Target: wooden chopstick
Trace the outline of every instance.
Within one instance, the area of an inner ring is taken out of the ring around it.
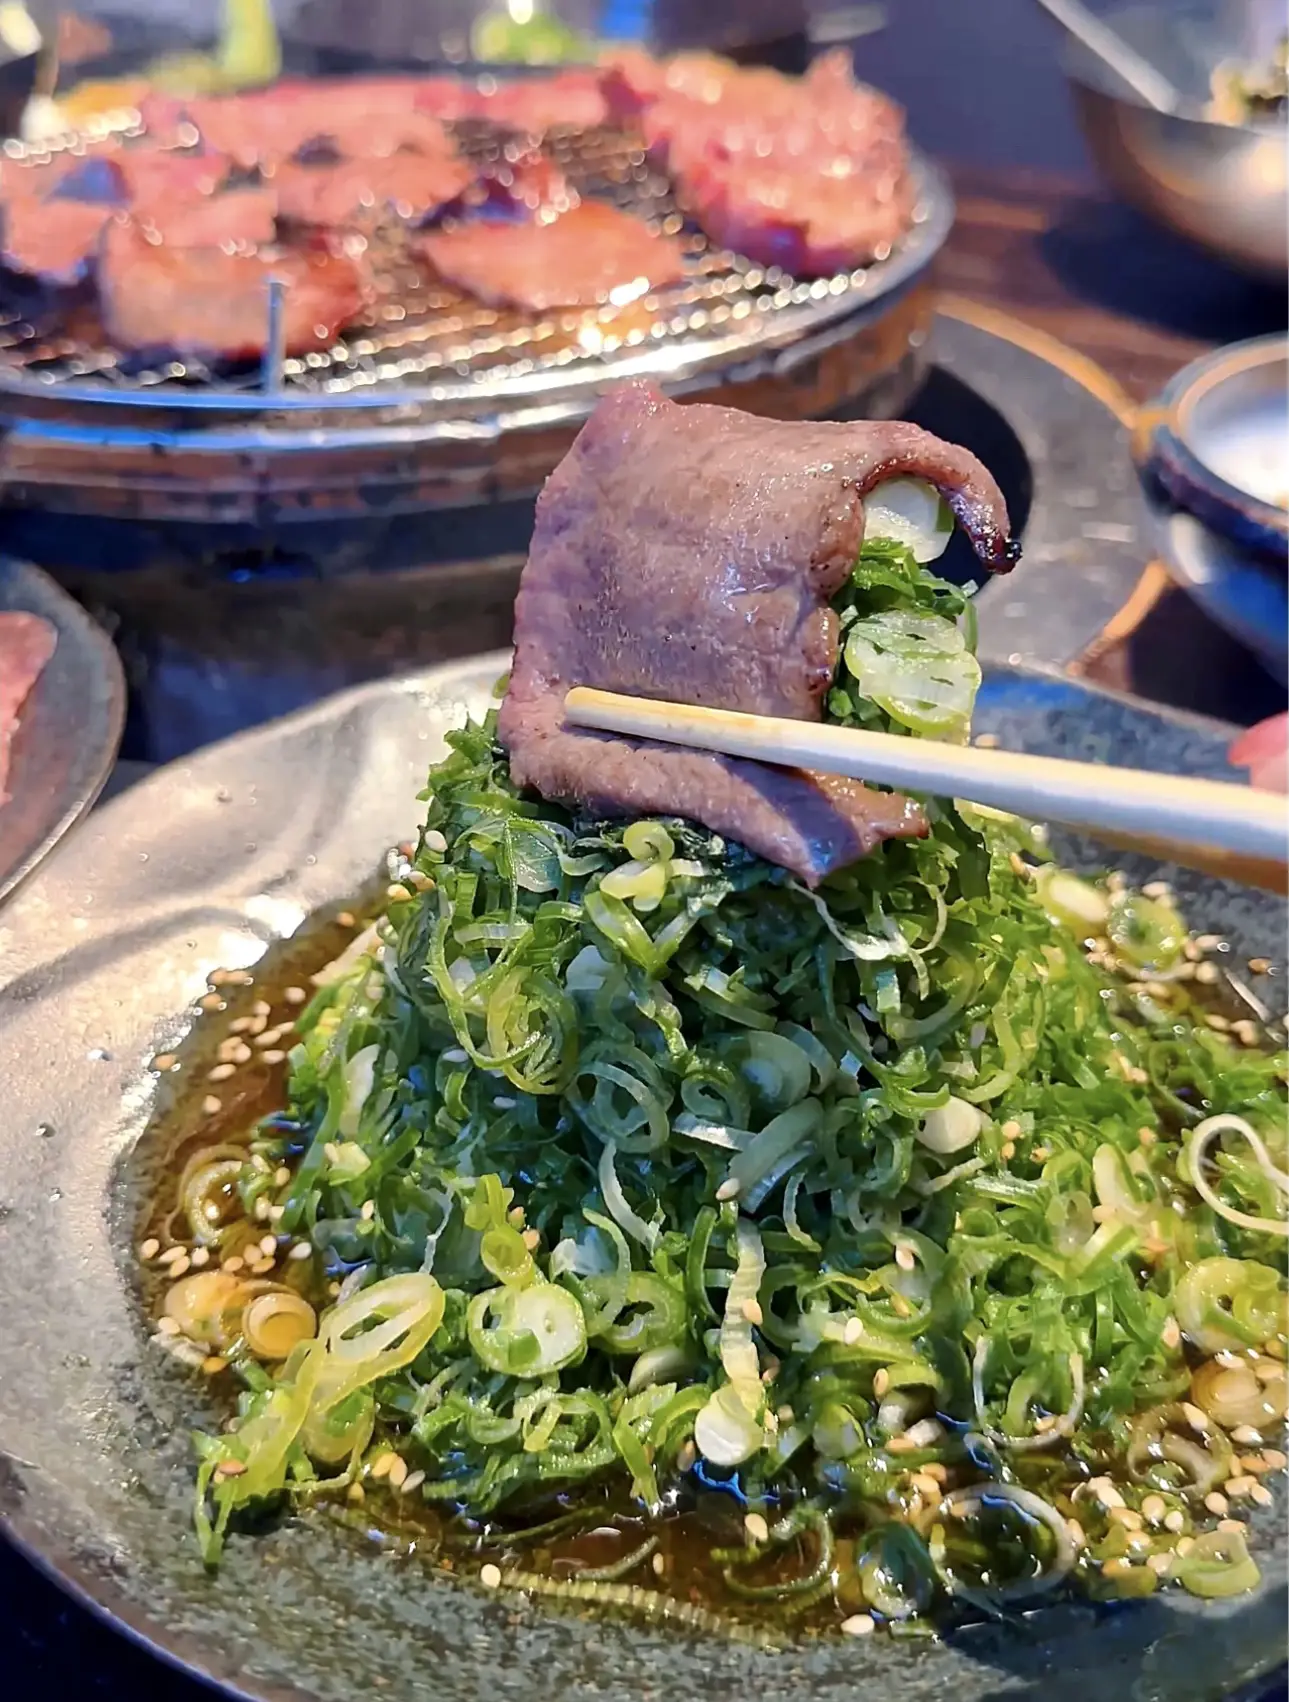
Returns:
[[[1032,819],[1086,831],[1119,848],[1137,850],[1213,874],[1282,893],[1289,891],[1289,809],[1284,798],[1243,786],[1055,758],[991,750],[807,722],[649,700],[579,687],[565,697],[565,718],[572,724],[788,766],[847,776],[918,793],[961,798]]]

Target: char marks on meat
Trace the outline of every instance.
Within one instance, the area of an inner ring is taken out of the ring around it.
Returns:
[[[674,239],[654,234],[641,219],[604,203],[587,201],[552,219],[512,223],[478,220],[425,235],[417,245],[443,278],[486,303],[542,313],[560,307],[595,306],[612,300],[620,306],[651,288],[677,281],[684,276],[683,251]]]
[[[838,629],[830,603],[847,578],[863,542],[863,496],[885,478],[907,475],[928,480],[945,494],[988,568],[1003,571],[1011,564],[1006,507],[993,479],[972,455],[904,422],[785,424],[710,405],[673,403],[647,384],[616,390],[601,402],[539,498],[536,526],[516,605],[514,666],[498,724],[516,782],[599,815],[673,814],[688,817],[815,882],[889,838],[925,833],[925,819],[914,802],[849,781],[568,728],[563,721],[563,696],[575,685],[750,712],[817,720],[838,659]]]
[[[342,327],[358,315],[368,298],[364,275],[354,258],[329,252],[285,252],[277,256],[228,252],[221,248],[179,248],[153,241],[134,223],[119,220],[108,229],[98,268],[101,308],[105,329],[117,347],[135,352],[177,353],[206,360],[245,360],[259,355],[265,346],[269,278],[279,278],[285,283],[283,314],[286,353],[301,354],[331,346]]]
[[[19,712],[56,647],[56,632],[47,621],[26,611],[0,612],[0,806],[7,800],[6,786],[12,738],[18,726]]]

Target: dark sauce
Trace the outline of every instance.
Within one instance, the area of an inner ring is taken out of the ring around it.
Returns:
[[[558,1598],[569,1582],[578,1608],[617,1607],[774,1644],[835,1632],[847,1616],[870,1613],[855,1565],[865,1536],[863,1515],[834,1514],[828,1562],[811,1527],[737,1572],[736,1588],[718,1551],[746,1547],[748,1507],[736,1476],[708,1475],[702,1461],[664,1490],[663,1513],[650,1518],[621,1482],[600,1482],[480,1519],[407,1493],[369,1472],[362,1485],[316,1495],[311,1512],[346,1524],[360,1539],[442,1571],[478,1578],[494,1566],[504,1585]],[[380,887],[359,896],[350,909],[319,912],[249,972],[218,972],[189,1034],[175,1052],[156,1061],[162,1071],[157,1110],[138,1152],[147,1197],[137,1241],[158,1240],[163,1248],[188,1238],[177,1204],[177,1183],[191,1159],[212,1147],[232,1147],[250,1156],[250,1141],[264,1121],[285,1113],[292,1024],[314,992],[314,975],[336,959],[380,910]],[[1067,1495],[1094,1472],[1062,1449],[1031,1458],[1019,1475],[1041,1493]],[[271,1280],[293,1286],[320,1311],[335,1301],[336,1280],[317,1258],[276,1264]],[[937,1517],[934,1503],[919,1505],[894,1489],[896,1473],[917,1467],[919,1455],[894,1459],[887,1512],[927,1536]],[[1194,1004],[1230,1022],[1250,1012],[1224,975],[1215,985],[1188,985]],[[149,1315],[159,1315],[173,1272],[150,1262],[140,1274]],[[241,1384],[233,1368],[211,1368],[211,1387],[231,1416]],[[251,1057],[212,1081],[239,1025]],[[780,1505],[755,1505],[769,1526],[791,1508],[796,1494],[789,1480]],[[928,1635],[932,1625],[921,1618],[885,1622],[898,1635]],[[815,1585],[769,1599],[745,1592],[800,1584],[814,1575]],[[936,1628],[966,1616],[951,1605],[936,1610]],[[379,1427],[366,1457],[380,1458]],[[241,1209],[231,1189],[225,1202],[231,1216]],[[800,1495],[819,1500],[818,1485],[802,1486]],[[273,1046],[256,1044],[276,1030],[283,1031]],[[248,1239],[269,1226],[256,1224]]]

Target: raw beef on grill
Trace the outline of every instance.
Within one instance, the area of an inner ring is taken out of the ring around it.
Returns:
[[[477,94],[471,108],[471,114],[502,126],[538,135],[560,127],[588,129],[605,124],[609,111],[598,73],[588,70],[570,69],[542,77],[509,79]]]
[[[160,138],[185,137],[190,129],[211,149],[226,153],[242,167],[267,166],[291,156],[316,139],[342,132],[349,143],[367,133],[388,152],[402,143],[389,140],[396,122],[401,121],[406,136],[423,140],[436,123],[429,113],[417,110],[417,82],[413,79],[349,79],[340,81],[291,82],[243,95],[195,97],[185,101],[166,96],[144,105],[143,114],[151,133]]]
[[[746,70],[708,55],[681,56],[653,69],[643,55],[620,57],[605,69],[612,104],[630,115],[633,107],[652,155],[672,172],[682,204],[713,240],[761,262],[804,275],[825,275],[883,258],[912,222],[913,194],[900,109],[882,95],[854,82],[847,54],[826,54],[800,79],[763,69]]]
[[[77,284],[88,274],[106,226],[114,216],[111,206],[63,199],[46,200],[16,199],[3,205],[3,242],[0,248],[0,261],[5,267],[59,288]]]
[[[432,156],[403,152],[384,158],[343,160],[332,163],[287,162],[278,166],[269,181],[275,190],[281,215],[296,222],[334,228],[362,227],[375,221],[388,209],[408,221],[420,221],[459,198],[475,179],[473,170],[456,155]]]
[[[100,302],[105,330],[116,347],[136,352],[173,353],[209,360],[246,360],[263,353],[266,337],[269,279],[278,277],[285,283],[283,319],[286,352],[292,355],[329,347],[343,327],[358,316],[368,300],[364,276],[353,258],[328,252],[286,252],[272,258],[259,254],[232,253],[220,248],[177,248],[152,240],[134,224],[123,220],[109,226],[98,268]]]
[[[864,536],[863,497],[885,478],[908,475],[928,480],[944,493],[987,567],[1006,571],[1013,559],[1005,501],[976,457],[907,423],[778,423],[712,405],[672,403],[650,385],[634,383],[603,399],[543,491],[516,607],[514,665],[498,724],[516,782],[599,815],[673,814],[688,817],[815,882],[889,838],[922,835],[927,825],[916,803],[836,778],[564,727],[563,695],[576,684],[689,703],[816,721],[838,661],[838,622],[829,605],[853,566]]]
[[[277,194],[268,186],[248,186],[190,200],[158,197],[133,207],[133,217],[145,235],[175,248],[227,247],[246,250],[273,244],[276,234]]]
[[[19,712],[55,649],[57,640],[54,628],[42,618],[25,611],[0,612],[0,806],[5,803],[8,795],[6,788],[12,737],[18,726]]]
[[[540,313],[564,306],[624,305],[650,289],[684,277],[683,252],[675,239],[654,234],[640,218],[598,201],[585,201],[552,219],[506,223],[481,219],[424,235],[417,245],[443,278],[483,302]]]

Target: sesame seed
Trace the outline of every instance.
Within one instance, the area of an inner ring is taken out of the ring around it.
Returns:
[[[1258,1454],[1241,1456],[1237,1457],[1237,1464],[1242,1472],[1260,1475],[1271,1469],[1264,1457]]]
[[[1218,970],[1212,963],[1203,962],[1196,967],[1194,979],[1200,984],[1209,985],[1215,984],[1218,979]]]
[[[1110,1520],[1119,1524],[1127,1530],[1136,1531],[1142,1528],[1144,1522],[1140,1513],[1124,1505],[1119,1505],[1109,1509],[1108,1516]]]
[[[152,1067],[159,1072],[164,1072],[174,1068],[178,1061],[175,1053],[165,1053],[155,1056],[152,1062]]]
[[[181,1246],[172,1246],[160,1255],[160,1264],[168,1266],[172,1266],[182,1258],[186,1258],[186,1250]]]
[[[355,926],[355,917],[350,911],[340,911],[336,917],[336,921],[339,926],[346,928],[351,928]]]
[[[492,1563],[486,1563],[480,1570],[479,1579],[484,1588],[493,1589],[500,1587],[502,1576],[499,1567]]]
[[[903,1270],[910,1271],[916,1267],[916,1254],[914,1248],[907,1243],[897,1243],[895,1250],[895,1260],[898,1267]]]
[[[1207,1026],[1215,1032],[1222,1033],[1228,1032],[1231,1028],[1231,1024],[1229,1020],[1219,1014],[1214,1013],[1206,1015],[1204,1020]]]
[[[1004,1161],[1009,1161],[1015,1156],[1016,1148],[1015,1143],[1009,1140],[1003,1143],[1000,1149],[1000,1155]]]
[[[260,1250],[265,1257],[275,1256],[277,1251],[277,1242],[274,1235],[265,1235],[259,1242]]]
[[[1223,1485],[1226,1495],[1237,1498],[1249,1495],[1256,1486],[1256,1480],[1252,1475],[1232,1476]]]
[[[1261,1433],[1253,1427],[1247,1424],[1241,1424],[1233,1429],[1231,1433],[1234,1440],[1241,1445],[1255,1445],[1261,1442]]]
[[[875,1621],[871,1615],[863,1613],[853,1615],[842,1621],[840,1628],[845,1635],[855,1637],[862,1637],[873,1633],[875,1629]]]
[[[261,1049],[269,1048],[277,1044],[283,1033],[281,1025],[270,1029],[266,1029],[257,1035],[254,1041],[255,1047]]]
[[[167,1314],[157,1320],[157,1331],[164,1336],[177,1337],[181,1332],[181,1328],[177,1320]]]
[[[208,1073],[207,1079],[212,1082],[223,1082],[232,1077],[236,1071],[236,1066],[230,1062],[222,1062],[213,1067]]]
[[[930,1479],[938,1485],[944,1485],[948,1478],[948,1468],[937,1461],[923,1465],[920,1469],[921,1475]]]
[[[1021,1138],[1023,1132],[1021,1124],[1013,1119],[1008,1119],[1002,1126],[1000,1132],[1005,1140],[1015,1141]]]
[[[656,1576],[661,1577],[665,1573],[666,1567],[666,1557],[660,1552],[653,1555],[651,1561],[651,1568]]]
[[[160,1250],[160,1242],[154,1238],[149,1238],[140,1245],[139,1252],[140,1259],[146,1262],[154,1259]]]
[[[324,1155],[329,1164],[335,1164],[339,1162],[340,1158],[339,1146],[333,1142],[328,1142],[324,1144]]]
[[[248,1268],[253,1275],[265,1275],[273,1269],[273,1259],[268,1257],[258,1257],[248,1262]]]
[[[988,750],[999,748],[1000,743],[999,736],[988,732],[977,735],[973,741],[978,748]]]
[[[303,1005],[307,1000],[308,994],[304,988],[297,986],[291,986],[285,989],[283,997],[288,1005]]]
[[[1170,890],[1166,882],[1156,880],[1145,884],[1142,888],[1142,895],[1148,898],[1159,899],[1169,897]]]
[[[217,1355],[211,1355],[203,1359],[201,1366],[203,1373],[213,1376],[218,1374],[227,1368],[227,1360]]]
[[[1181,1538],[1176,1545],[1175,1552],[1179,1555],[1184,1556],[1192,1552],[1195,1546],[1195,1537],[1188,1535]]]
[[[232,1255],[222,1261],[221,1268],[225,1273],[235,1274],[243,1269],[245,1261],[240,1255]]]
[[[763,1544],[769,1541],[769,1529],[768,1524],[764,1516],[757,1512],[749,1512],[744,1519],[744,1529],[749,1540],[755,1543]]]
[[[910,1482],[913,1489],[919,1494],[934,1499],[939,1499],[940,1487],[937,1480],[918,1470],[911,1475]]]
[[[216,1468],[216,1475],[223,1477],[236,1477],[244,1474],[247,1469],[245,1462],[237,1459],[227,1459],[220,1462]]]
[[[423,836],[423,842],[426,848],[437,853],[444,853],[447,848],[447,841],[442,832],[436,829],[427,829]]]
[[[862,1321],[857,1317],[851,1317],[846,1322],[843,1332],[844,1345],[853,1346],[861,1339],[864,1333],[864,1327]]]
[[[682,1472],[688,1472],[693,1466],[697,1458],[697,1445],[691,1440],[687,1440],[677,1452],[677,1467]]]
[[[293,1261],[302,1261],[312,1256],[313,1248],[309,1241],[299,1242],[292,1246],[288,1254],[288,1258]]]
[[[777,1408],[776,1415],[780,1423],[787,1425],[795,1421],[795,1411],[790,1405],[784,1404]]]
[[[1283,1470],[1289,1462],[1284,1451],[1272,1448],[1265,1448],[1263,1452],[1263,1458],[1268,1468],[1273,1471]]]
[[[419,1488],[425,1480],[425,1471],[417,1470],[412,1472],[404,1479],[399,1491],[400,1495],[409,1495]]]
[[[1164,1346],[1171,1351],[1176,1350],[1181,1344],[1181,1331],[1177,1320],[1170,1316],[1166,1320],[1161,1333],[1161,1340]]]
[[[874,1394],[880,1399],[886,1395],[890,1386],[890,1378],[889,1371],[883,1366],[877,1370],[874,1375],[873,1386]],[[858,1319],[852,1319],[847,1327],[848,1332],[852,1324],[857,1325],[856,1336],[862,1335],[863,1326]]]
[[[207,1095],[202,1102],[201,1109],[203,1114],[207,1116],[214,1116],[222,1110],[223,1102],[217,1095]]]
[[[1189,1425],[1198,1432],[1207,1433],[1210,1428],[1210,1422],[1207,1415],[1203,1411],[1191,1402],[1182,1402],[1182,1411]]]
[[[400,883],[396,882],[386,887],[386,897],[391,902],[409,901],[413,895],[407,887]]]
[[[1108,1478],[1103,1477],[1090,1480],[1088,1486],[1105,1509],[1111,1510],[1124,1508],[1126,1504],[1119,1492]]]
[[[192,1263],[187,1252],[181,1251],[180,1257],[170,1263],[168,1273],[172,1279],[177,1279],[188,1272]]]
[[[1132,1569],[1130,1564],[1127,1560],[1119,1558],[1112,1558],[1103,1563],[1102,1572],[1105,1577],[1118,1578],[1128,1575]]]
[[[1271,1492],[1265,1485],[1256,1482],[1250,1492],[1250,1497],[1256,1505],[1264,1507],[1272,1505],[1274,1498]]]
[[[271,1205],[269,1200],[262,1195],[255,1200],[253,1208],[253,1215],[256,1220],[263,1222],[268,1220]]]
[[[522,1238],[527,1249],[531,1252],[535,1251],[540,1244],[540,1232],[533,1227],[523,1232]]]
[[[225,1002],[218,993],[212,992],[200,997],[197,1002],[200,1009],[209,1012],[226,1009]]]
[[[1077,1520],[1070,1518],[1065,1521],[1072,1544],[1077,1548],[1084,1546],[1086,1542],[1086,1536],[1082,1526]]]
[[[723,1202],[735,1199],[741,1191],[741,1184],[737,1178],[730,1178],[720,1184],[715,1193],[715,1197],[718,1202]]]
[[[276,1186],[281,1187],[286,1186],[291,1180],[291,1171],[289,1167],[285,1165],[281,1165],[275,1170],[273,1179]]]
[[[1253,1368],[1255,1375],[1260,1382],[1267,1383],[1279,1380],[1282,1376],[1284,1371],[1283,1365],[1265,1359],[1254,1361]]]
[[[376,1209],[374,1200],[368,1199],[363,1204],[360,1211],[361,1218],[365,1221],[373,1221]]]
[[[371,1467],[371,1477],[375,1480],[380,1480],[386,1477],[389,1473],[397,1456],[391,1452],[386,1451],[377,1458]]]
[[[916,1451],[919,1445],[906,1434],[891,1438],[886,1444],[887,1451],[891,1453],[900,1453]]]
[[[388,1480],[393,1488],[398,1489],[405,1481],[409,1473],[406,1461],[396,1455],[393,1460],[388,1470]]]
[[[197,1268],[204,1267],[210,1260],[210,1250],[204,1246],[198,1246],[191,1251],[190,1262],[192,1266]]]
[[[1163,1521],[1165,1528],[1175,1534],[1185,1530],[1185,1514],[1179,1509],[1175,1509],[1167,1513]]]
[[[1171,1570],[1173,1563],[1173,1556],[1167,1553],[1151,1553],[1146,1560],[1146,1565],[1159,1576],[1163,1577]]]
[[[763,1320],[762,1310],[758,1302],[754,1299],[750,1299],[743,1302],[740,1309],[745,1320],[755,1326],[759,1326]]]
[[[346,1494],[349,1501],[356,1504],[365,1501],[365,1492],[362,1485],[357,1482],[353,1482],[348,1487]]]
[[[261,1053],[261,1060],[265,1065],[274,1066],[282,1063],[287,1055],[283,1049],[273,1049]]]
[[[1218,1521],[1217,1530],[1229,1534],[1242,1534],[1246,1532],[1248,1527],[1243,1521],[1232,1518],[1226,1518]]]
[[[1216,1516],[1221,1517],[1226,1516],[1229,1511],[1229,1505],[1225,1497],[1217,1491],[1213,1491],[1204,1497],[1204,1505],[1207,1510]]]
[[[1141,1515],[1151,1523],[1158,1523],[1162,1521],[1167,1510],[1166,1504],[1160,1495],[1148,1495],[1141,1504]]]

